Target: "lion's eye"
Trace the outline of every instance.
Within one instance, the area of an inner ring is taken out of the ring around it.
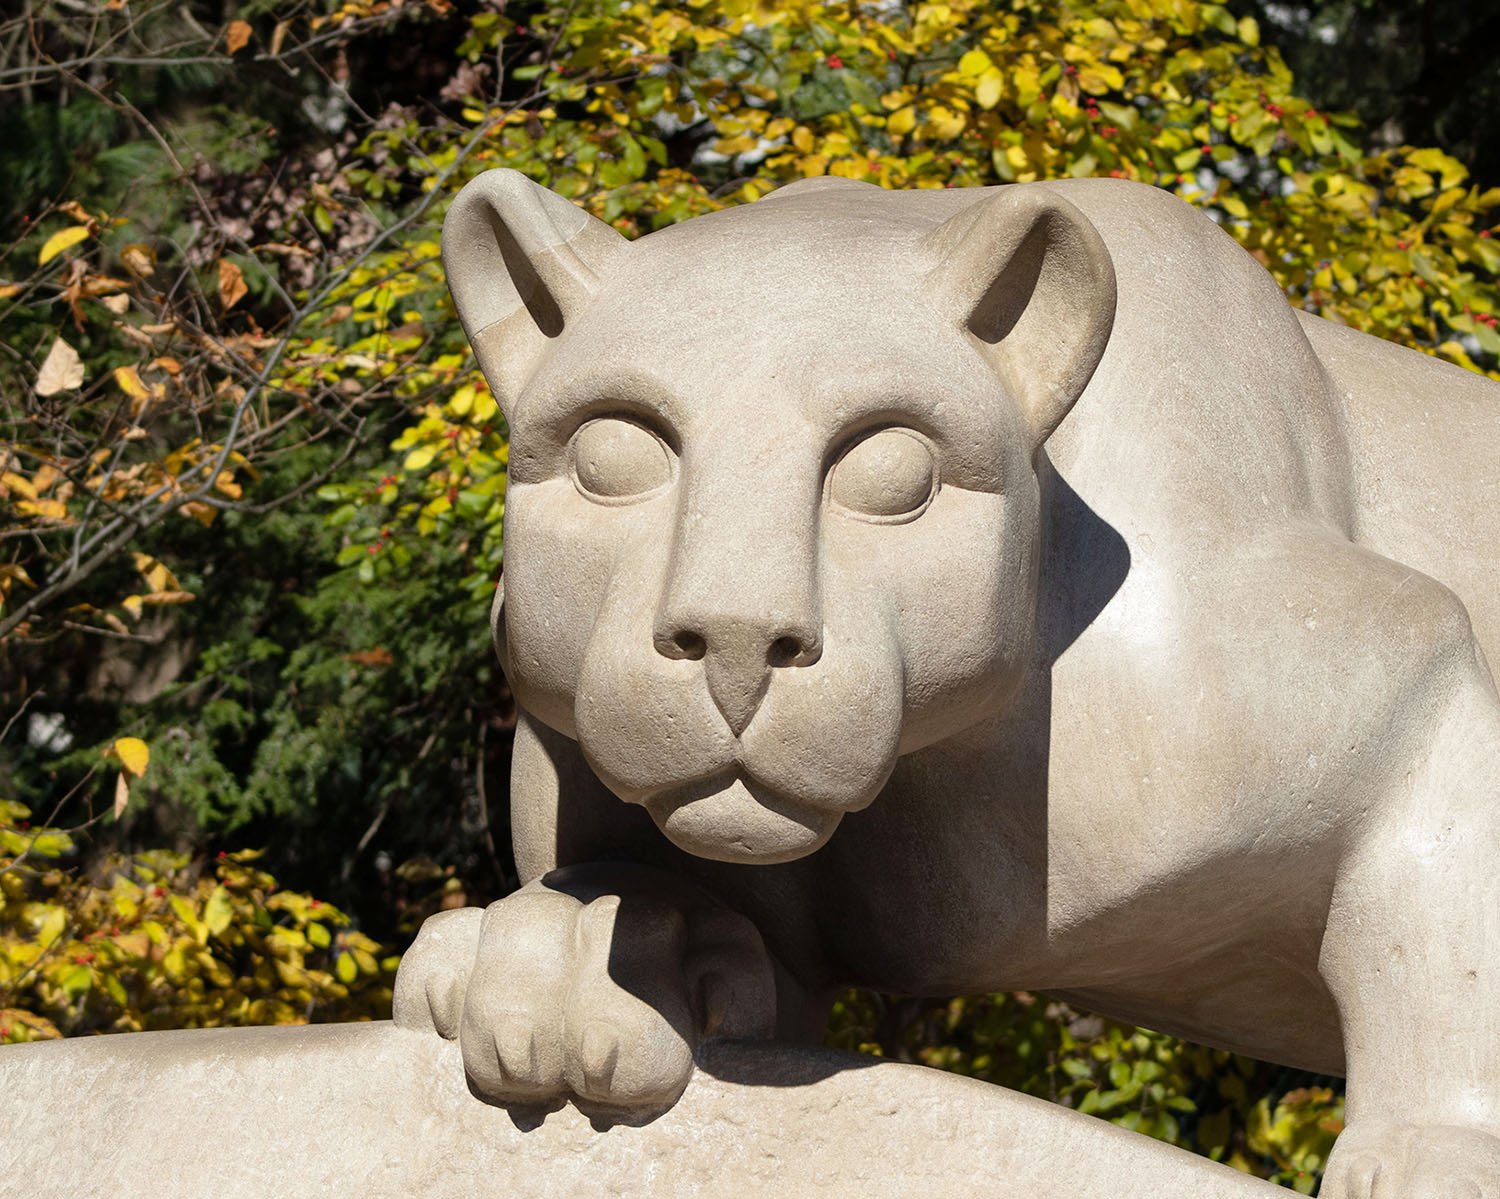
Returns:
[[[863,515],[878,518],[893,518],[915,514],[924,508],[934,491],[936,470],[932,452],[926,442],[916,434],[899,428],[888,428],[874,432],[853,445],[834,466],[830,482],[830,497],[837,505]]]
[[[659,437],[633,421],[612,417],[592,420],[581,427],[572,440],[573,475],[580,490],[592,499],[618,501],[642,497],[670,483],[672,472],[668,450]]]

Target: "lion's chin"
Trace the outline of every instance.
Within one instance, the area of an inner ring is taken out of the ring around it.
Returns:
[[[657,826],[680,849],[706,859],[745,864],[772,864],[790,861],[811,854],[826,843],[838,825],[844,812],[813,806],[770,793],[736,773],[721,775],[687,789],[675,789],[648,799],[645,804]]]

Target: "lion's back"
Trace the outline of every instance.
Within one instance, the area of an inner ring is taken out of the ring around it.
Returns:
[[[1362,545],[1437,579],[1456,593],[1467,607],[1478,640],[1492,662],[1500,662],[1500,386],[1490,379],[1401,346],[1304,314],[1303,326],[1333,382],[1345,419],[1356,503],[1354,539]]]

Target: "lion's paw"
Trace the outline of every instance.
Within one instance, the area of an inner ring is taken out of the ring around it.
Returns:
[[[1331,1158],[1320,1194],[1325,1199],[1500,1199],[1500,1139],[1477,1128],[1455,1125],[1417,1125],[1379,1123],[1354,1125],[1340,1135]]]
[[[482,910],[473,906],[438,913],[424,922],[412,946],[403,956],[393,988],[393,1021],[398,1027],[435,1032],[449,1041],[458,1036],[466,991],[480,941]]]
[[[487,1100],[535,1106],[569,1098],[600,1108],[638,1113],[663,1110],[677,1100],[692,1074],[697,1043],[712,1037],[770,1037],[776,1028],[775,974],[758,932],[747,919],[675,886],[657,885],[643,872],[626,871],[624,881],[585,870],[550,875],[460,922],[452,912],[427,923],[397,977],[397,1023],[458,1037],[471,1088]]]

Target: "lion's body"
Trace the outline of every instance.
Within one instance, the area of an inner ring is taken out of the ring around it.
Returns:
[[[625,859],[688,877],[754,920],[771,951],[812,992],[848,982],[925,995],[1040,988],[1137,1022],[1284,1062],[1351,1074],[1351,1115],[1500,1128],[1500,706],[1481,646],[1500,661],[1500,387],[1455,368],[1292,311],[1265,271],[1201,214],[1154,189],[1093,179],[962,194],[811,184],[617,248],[593,228],[567,235],[565,209],[513,219],[539,278],[553,274],[561,325],[519,283],[479,319],[466,281],[453,290],[492,381],[533,346],[507,411],[513,430],[502,653],[522,710],[511,804],[522,881],[574,864]],[[840,483],[846,449],[890,424],[929,448],[942,482],[910,513],[866,482]],[[590,499],[569,437],[601,419],[615,438],[658,437],[670,469],[635,499]],[[1422,1080],[1447,1069],[1459,1100]],[[1484,1043],[1456,1047],[1475,1019]]]

